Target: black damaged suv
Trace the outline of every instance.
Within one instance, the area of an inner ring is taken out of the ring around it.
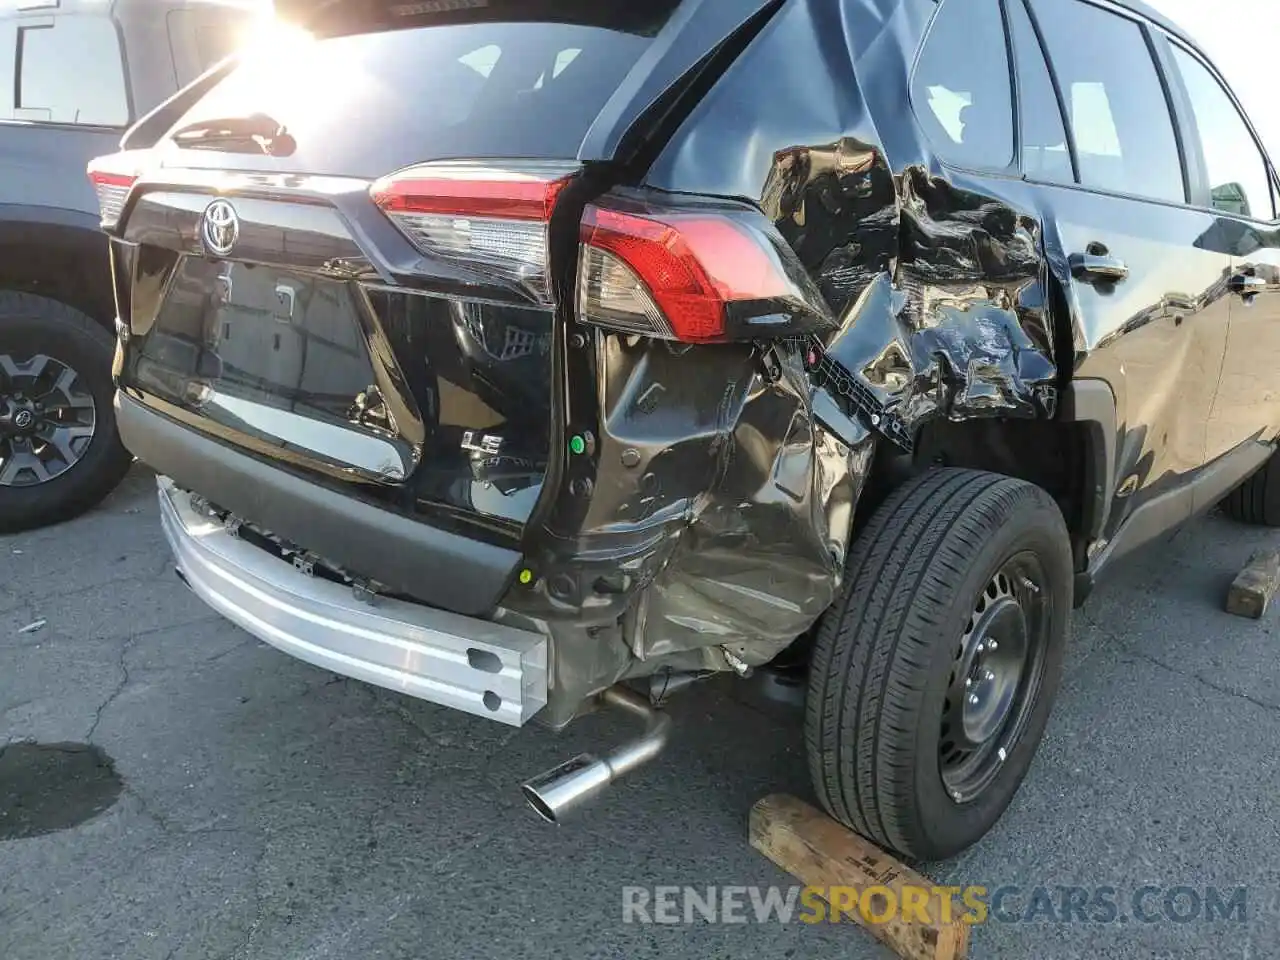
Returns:
[[[816,794],[833,815],[885,846],[925,860],[954,854],[991,828],[1027,771],[1049,715],[1076,606],[1113,561],[1221,500],[1241,519],[1280,525],[1280,474],[1271,459],[1280,425],[1280,253],[1275,172],[1221,76],[1182,32],[1138,3],[1076,0],[723,0],[410,4],[277,4],[305,25],[194,87],[91,168],[122,186],[105,214],[122,323],[116,362],[118,423],[127,446],[159,471],[162,520],[190,588],[229,618],[280,649],[337,672],[514,725],[536,718],[558,728],[600,699],[646,720],[645,734],[604,758],[580,757],[524,785],[534,807],[553,820],[659,751],[670,731],[653,702],[694,678],[808,657],[807,737]]]

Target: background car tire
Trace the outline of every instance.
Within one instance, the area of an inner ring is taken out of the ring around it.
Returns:
[[[0,532],[15,532],[72,518],[98,503],[119,484],[133,460],[119,439],[114,418],[112,368],[114,341],[110,334],[88,316],[63,303],[36,295],[0,290],[0,358],[9,358],[21,368],[40,355],[75,373],[75,390],[92,398],[93,437],[77,446],[78,459],[40,483],[26,476],[27,485],[0,484]],[[9,369],[0,369],[0,417],[12,416],[13,386],[27,382],[12,377]],[[0,457],[9,448],[6,441],[1,441]]]
[[[819,623],[811,667],[806,712],[806,739],[812,779],[819,800],[835,818],[884,847],[918,860],[942,860],[973,844],[991,828],[1011,800],[1028,769],[1047,722],[1060,674],[1072,607],[1073,562],[1066,528],[1058,507],[1044,490],[1020,480],[972,470],[938,469],[904,484],[876,511],[851,548],[843,594]],[[1024,699],[986,749],[970,757],[990,761],[989,782],[970,797],[948,787],[944,775],[944,719],[957,716],[952,697],[958,684],[964,690],[959,650],[968,649],[969,665],[982,668],[980,639],[991,626],[983,617],[1024,615],[1038,639],[1035,669],[1026,669],[1015,686]],[[1020,578],[1014,560],[1037,572]],[[1001,599],[986,601],[998,580]],[[1001,759],[997,743],[1008,748]],[[1023,591],[1011,601],[1009,591]]]
[[[1230,517],[1244,523],[1272,527],[1280,527],[1280,469],[1276,456],[1272,455],[1265,464],[1225,498],[1222,503],[1224,512]]]

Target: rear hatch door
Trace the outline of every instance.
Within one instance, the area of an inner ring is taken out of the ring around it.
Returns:
[[[535,508],[556,449],[554,297],[535,277],[546,225],[504,227],[503,208],[480,195],[479,217],[446,209],[434,219],[394,220],[370,195],[374,180],[428,162],[432,186],[458,198],[451,180],[475,181],[501,195],[511,179],[542,183],[573,175],[581,146],[612,97],[625,85],[680,10],[676,0],[610,13],[585,4],[484,4],[442,17],[386,13],[387,5],[359,4],[364,18],[325,21],[313,38],[282,26],[265,30],[226,78],[192,104],[178,104],[168,134],[157,144],[118,230],[117,284],[131,331],[120,376],[122,388],[162,412],[279,465],[411,517],[498,541],[518,539]],[[507,270],[511,256],[526,259],[523,272]]]

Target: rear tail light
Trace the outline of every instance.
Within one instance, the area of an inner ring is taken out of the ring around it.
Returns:
[[[788,246],[759,212],[735,206],[690,206],[686,208],[647,203],[620,197],[607,197],[585,209],[581,234],[577,311],[579,320],[631,333],[695,343],[778,337],[830,329],[835,326],[821,297]]]
[[[411,167],[379,180],[371,187],[371,197],[415,247],[425,254],[451,258],[515,284],[544,301],[549,298],[547,229],[556,199],[578,167],[559,163],[525,164],[513,168],[461,162],[437,162]]]
[[[100,210],[101,225],[103,229],[112,229],[118,226],[124,206],[131,190],[139,178],[138,153],[122,152],[97,158],[88,164],[87,175],[96,192]]]
[[[759,210],[730,202],[650,200],[617,192],[587,206],[582,219],[577,284],[577,319],[624,332],[695,343],[772,338],[831,330],[836,326],[820,294],[788,245]],[[511,165],[470,161],[447,161],[412,166],[375,182],[370,191],[375,203],[421,253],[450,259],[514,285],[549,303],[548,226],[558,198],[579,167],[559,162],[521,162]]]

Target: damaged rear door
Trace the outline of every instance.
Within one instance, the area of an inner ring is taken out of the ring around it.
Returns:
[[[1229,319],[1230,256],[1201,242],[1215,218],[1189,206],[1183,142],[1174,120],[1154,28],[1140,20],[1078,0],[1033,0],[1031,6],[1067,123],[1066,143],[1044,134],[1043,124],[1031,119],[1037,108],[1027,104],[1028,176],[1039,181],[1048,221],[1054,224],[1069,277],[1065,286],[1079,361],[1074,378],[1103,380],[1114,393],[1118,431],[1114,474],[1104,480],[1111,495],[1102,541],[1109,540],[1136,509],[1165,497],[1157,526],[1164,530],[1190,515],[1192,498],[1180,494],[1206,460],[1206,422],[1220,378]]]

